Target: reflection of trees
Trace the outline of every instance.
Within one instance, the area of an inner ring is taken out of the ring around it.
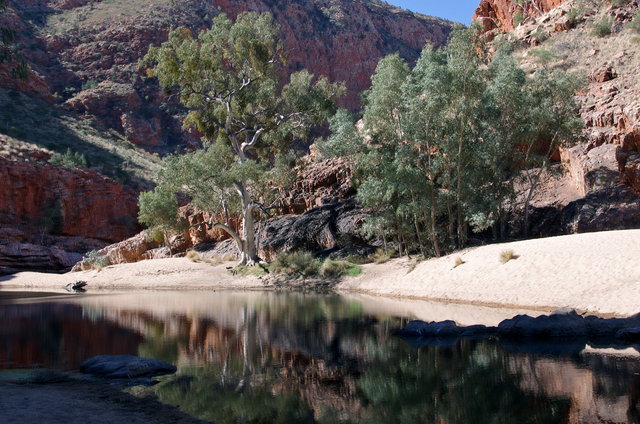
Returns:
[[[375,359],[358,383],[364,407],[360,422],[385,423],[395,420],[404,423],[552,423],[564,422],[570,406],[568,400],[560,398],[550,398],[540,395],[526,394],[521,388],[520,381],[521,377],[508,371],[508,360],[492,342],[479,343],[466,340],[451,348],[429,347],[416,350],[403,345],[372,347]]]

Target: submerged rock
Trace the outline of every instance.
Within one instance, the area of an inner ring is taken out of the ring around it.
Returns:
[[[177,368],[170,364],[160,360],[144,358],[130,355],[102,355],[91,358],[80,365],[80,371],[84,373],[100,377],[117,379],[125,378],[152,377],[176,372]]]

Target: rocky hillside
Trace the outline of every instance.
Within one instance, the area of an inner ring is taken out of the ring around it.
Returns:
[[[318,75],[324,75],[335,81],[345,81],[349,90],[343,105],[358,108],[360,93],[369,86],[371,75],[380,57],[396,52],[413,61],[427,42],[437,46],[445,43],[451,28],[450,22],[404,11],[377,0],[311,0],[303,1],[281,0],[186,0],[177,2],[166,0],[14,0],[13,5],[17,13],[16,29],[21,33],[26,55],[53,95],[69,110],[94,117],[108,127],[116,130],[133,143],[152,151],[165,151],[176,145],[197,143],[197,137],[181,131],[178,105],[169,101],[154,82],[145,80],[137,64],[150,45],[164,42],[171,27],[186,26],[196,31],[210,26],[213,17],[222,12],[233,16],[243,11],[270,11],[281,26],[281,34],[287,57],[287,68],[284,73],[305,68]]]
[[[198,137],[182,130],[180,119],[182,112],[176,101],[168,98],[154,82],[146,79],[137,64],[150,46],[164,41],[170,28],[182,25],[197,31],[208,27],[217,14],[225,12],[233,16],[243,11],[271,11],[279,22],[287,57],[285,73],[305,68],[336,81],[345,81],[349,89],[343,105],[357,109],[360,92],[369,86],[371,74],[381,56],[397,51],[408,60],[416,59],[425,42],[440,46],[445,43],[451,28],[450,22],[404,11],[377,0],[342,1],[332,0],[293,1],[289,0],[236,1],[216,0],[137,0],[9,0],[10,9],[0,15],[0,26],[13,30],[31,67],[28,80],[13,79],[9,66],[0,65],[0,135],[0,176],[6,188],[0,196],[0,272],[18,268],[54,270],[67,268],[87,251],[131,236],[140,229],[135,221],[137,192],[152,186],[158,159],[146,152],[163,152],[199,144]],[[291,193],[287,201],[291,211],[300,212],[326,201],[326,192],[311,193],[310,184]],[[67,149],[81,157],[86,164],[64,163]],[[332,174],[326,169],[317,172],[331,184]]]
[[[514,46],[514,55],[524,69],[532,72],[541,67],[568,72],[583,80],[585,85],[576,98],[585,127],[583,141],[574,147],[561,151],[562,164],[570,184],[576,193],[569,203],[540,202],[538,227],[542,233],[589,231],[640,226],[640,104],[637,99],[640,94],[640,81],[637,77],[640,66],[638,43],[640,39],[640,16],[638,12],[638,1],[540,0],[526,2],[527,6],[524,10],[511,0],[483,0],[476,12],[474,19],[483,25],[486,38],[495,44],[507,42]],[[546,194],[550,200],[555,194]]]

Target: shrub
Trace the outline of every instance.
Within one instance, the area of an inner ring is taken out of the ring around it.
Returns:
[[[521,11],[518,11],[514,14],[513,19],[513,25],[514,27],[518,27],[524,20],[524,17]]]
[[[145,240],[148,242],[155,242],[159,244],[163,244],[165,241],[165,237],[164,232],[162,228],[158,226],[147,229],[145,232]]]
[[[362,274],[362,268],[359,266],[346,261],[339,261],[328,259],[326,259],[322,264],[319,270],[319,273],[322,278],[338,278],[346,275],[349,276],[356,276]]]
[[[592,30],[592,34],[599,37],[604,37],[610,35],[612,31],[612,22],[610,17],[606,16],[601,19],[601,20],[594,23]]]
[[[511,260],[517,259],[517,257],[514,253],[513,250],[505,250],[500,253],[500,263],[505,264]]]
[[[317,274],[321,265],[310,252],[304,251],[298,251],[279,255],[275,261],[270,265],[269,270],[272,272],[291,276],[306,277]]]
[[[64,155],[57,153],[53,154],[49,161],[52,164],[70,169],[83,168],[87,168],[88,164],[87,160],[84,154],[81,154],[77,152],[72,152],[70,148],[68,148]]]
[[[393,257],[394,253],[394,251],[387,249],[380,248],[378,249],[377,249],[373,256],[373,258],[376,264],[382,264],[387,262]]]
[[[87,253],[86,253],[82,260],[85,267],[89,269],[94,269],[99,271],[103,268],[110,265],[109,258],[105,255],[100,255],[97,250],[93,250]]]
[[[640,10],[638,10],[634,16],[633,20],[626,25],[628,27],[634,32],[640,34]]]

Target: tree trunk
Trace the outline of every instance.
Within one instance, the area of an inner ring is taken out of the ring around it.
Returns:
[[[239,265],[254,266],[261,262],[258,256],[255,241],[255,222],[253,214],[253,205],[251,197],[242,182],[235,182],[236,189],[242,200],[243,226],[241,257]]]

